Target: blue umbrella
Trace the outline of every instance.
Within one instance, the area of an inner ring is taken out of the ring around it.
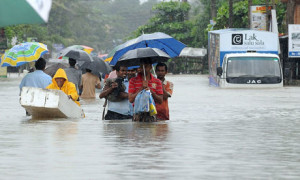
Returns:
[[[136,49],[139,48],[143,48],[147,47],[156,48],[162,50],[168,54],[171,58],[179,56],[179,55],[182,50],[182,49],[186,47],[186,45],[166,34],[161,32],[155,32],[157,33],[148,34],[144,34],[134,39],[128,41],[120,45],[121,48],[116,51],[110,63],[110,65],[115,65],[121,56],[123,55],[130,50]]]

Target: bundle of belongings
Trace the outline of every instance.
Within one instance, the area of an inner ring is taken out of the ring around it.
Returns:
[[[141,90],[143,91],[139,92],[135,99],[134,104],[134,112],[133,121],[152,122],[153,122],[157,121],[156,116],[157,113],[154,100],[151,94],[150,90]]]

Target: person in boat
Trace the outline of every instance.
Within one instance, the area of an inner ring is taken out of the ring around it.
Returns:
[[[89,67],[87,68],[86,69],[86,73],[82,75],[82,84],[80,88],[82,91],[81,98],[95,98],[95,88],[100,89],[101,87],[100,82],[101,84],[99,77],[93,74],[90,67]]]
[[[82,71],[78,69],[77,70],[75,66],[76,64],[76,59],[70,58],[69,59],[69,67],[64,69],[67,75],[67,77],[69,81],[70,82],[74,83],[78,94],[80,94],[79,92],[79,88],[82,84]]]
[[[46,88],[50,83],[51,85],[52,80],[51,76],[45,73],[44,72],[46,65],[46,60],[42,58],[40,58],[35,62],[35,66],[36,70],[33,72],[27,74],[22,80],[19,86],[19,87],[21,91],[22,87],[29,87]]]
[[[46,87],[46,89],[50,89],[61,90],[71,99],[78,105],[80,106],[80,105],[79,101],[77,101],[79,96],[76,89],[75,84],[71,82],[69,82],[65,71],[64,70],[64,69],[59,68],[56,73],[52,79],[52,83]]]
[[[168,73],[168,69],[166,64],[164,63],[158,63],[156,66],[155,71],[158,79],[161,80],[163,89],[163,100],[161,104],[156,104],[157,115],[157,119],[160,120],[169,120],[169,115],[168,98],[170,98],[172,96],[173,90],[173,83],[165,79],[165,75]]]
[[[152,67],[152,62],[151,58],[148,58],[141,60],[141,64],[140,67],[145,69],[145,75],[143,69],[142,72],[138,72],[137,76],[133,78],[129,81],[129,89],[128,93],[129,101],[134,104],[135,99],[139,92],[140,92],[144,89],[146,90],[150,90],[150,91],[155,102],[155,104],[159,104],[162,103],[163,99],[163,92],[162,85],[161,81],[153,76],[150,71],[151,71]],[[133,120],[136,121],[146,121],[156,121],[156,117],[150,117],[149,112],[148,113],[138,114],[134,114]]]
[[[22,80],[19,86],[20,90],[20,94],[23,87],[29,87],[46,88],[50,83],[51,85],[52,80],[51,76],[45,73],[44,72],[46,65],[46,60],[42,58],[40,58],[35,62],[35,66],[36,70],[27,74]],[[30,113],[26,111],[26,115],[30,117]]]
[[[107,98],[108,104],[108,110],[106,114],[104,119],[107,120],[114,120],[131,119],[132,117],[130,114],[130,109],[128,103],[128,83],[129,82],[124,79],[126,75],[127,69],[127,67],[123,66],[116,66],[115,68],[117,76],[117,78],[112,78],[114,79],[108,78],[106,81],[103,89],[99,96],[100,99],[105,98]]]

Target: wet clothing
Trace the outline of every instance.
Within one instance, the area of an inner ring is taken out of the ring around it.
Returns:
[[[128,103],[128,99],[126,98],[127,99],[122,99],[119,101],[115,102],[111,101],[108,99],[108,111],[110,111],[118,113],[126,116],[131,115],[130,108]],[[125,88],[124,90],[127,94],[128,90],[128,81],[124,80],[124,88]],[[108,80],[107,82],[112,79],[106,79]]]
[[[60,68],[61,69],[58,69],[56,73],[52,79],[52,83],[48,86],[45,88],[50,89],[62,90],[65,94],[70,95],[75,103],[80,106],[80,103],[77,101],[79,96],[76,90],[76,89],[75,85],[71,82],[69,82],[66,74],[64,70]],[[58,86],[56,80],[55,82],[55,78],[62,78],[66,79],[62,87],[60,89]]]
[[[128,115],[126,115],[115,112],[108,110],[106,115],[105,116],[105,120],[121,120],[128,119],[132,119],[132,116]]]
[[[51,85],[52,80],[51,76],[50,76],[42,71],[43,70],[37,70],[31,73],[28,73],[22,80],[19,86],[20,87],[20,91],[25,85],[25,87],[29,87],[46,88],[50,83]]]
[[[82,84],[83,88],[81,96],[83,98],[95,98],[95,86],[98,84],[100,84],[100,78],[95,75],[89,72],[86,72],[86,73],[82,75]]]
[[[158,119],[161,120],[169,120],[169,112],[168,101],[168,97],[167,99],[163,99],[163,102],[160,104],[156,104],[157,116]],[[169,81],[164,80],[163,85],[163,86],[167,92],[168,96],[171,97],[173,92],[173,83]]]
[[[114,91],[107,96],[108,101],[115,102],[119,102],[125,100],[119,97],[114,95]],[[113,79],[108,78],[105,83],[105,86],[103,87],[111,87],[111,84],[116,81],[117,78],[113,78]],[[123,82],[121,87],[117,87],[119,88],[119,92],[125,92],[126,88],[125,84],[123,83],[125,82]],[[127,91],[128,93],[128,90]]]
[[[141,112],[143,113],[138,113],[134,114],[132,119],[133,121],[146,122],[156,122],[157,120],[156,116],[150,116],[149,112]]]
[[[131,78],[129,84],[129,93],[133,94],[137,92],[143,85],[143,78],[141,73],[140,73],[135,77]],[[158,95],[163,95],[163,93],[162,84],[160,80],[156,78],[151,74],[150,75],[150,79],[148,82],[148,86],[152,91]],[[135,113],[133,116],[133,121],[137,121],[150,122],[156,121],[156,116],[150,116],[149,112],[146,112],[142,113]]]
[[[66,74],[67,74],[68,81],[74,83],[78,94],[79,94],[79,88],[82,84],[82,79],[81,81],[82,75],[82,71],[74,68],[73,67],[69,67],[64,69]]]
[[[141,73],[140,73],[135,77],[131,78],[129,84],[129,88],[128,92],[132,94],[136,93],[143,85],[143,79]],[[159,95],[161,95],[163,94],[162,85],[161,81],[153,76],[154,75],[150,74],[150,80],[148,82],[148,87],[154,92]]]

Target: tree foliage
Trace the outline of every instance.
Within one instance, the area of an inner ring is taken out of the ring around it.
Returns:
[[[47,44],[50,50],[53,43],[61,43],[65,46],[76,44],[82,44],[90,46],[96,49],[97,51],[108,52],[119,44],[123,43],[125,39],[137,37],[143,33],[164,32],[192,47],[207,47],[207,31],[212,29],[212,26],[208,23],[211,19],[211,0],[196,0],[192,3],[173,1],[157,3],[157,0],[149,0],[142,4],[137,0],[103,0],[99,1],[91,0],[53,0],[49,20],[47,24],[10,26],[5,28],[6,35],[9,40],[16,36],[20,42],[26,41],[26,37],[37,37],[39,41]],[[240,1],[234,0],[233,9],[233,27],[240,28],[246,28],[248,16],[248,0],[242,0]],[[228,27],[228,0],[215,0],[217,10],[216,24],[213,29],[221,29]],[[279,28],[279,32],[284,32],[284,22],[286,8],[284,4],[277,2],[276,9]],[[253,5],[265,4],[266,0],[253,0]]]
[[[236,1],[233,5],[233,28],[247,28],[248,26],[248,0],[244,0],[242,1]],[[228,4],[227,2],[223,2],[221,6],[219,7],[216,19],[216,25],[212,28],[216,29],[220,29],[227,28],[229,23],[228,21],[229,11]],[[285,5],[280,2],[277,2],[276,7],[278,26],[279,24],[279,32],[283,32],[284,26],[283,28],[283,23],[286,9]],[[266,0],[253,0],[253,5],[262,5],[266,4]],[[208,25],[209,29],[212,27]]]
[[[133,34],[130,38],[136,37],[144,33],[163,32],[188,45],[189,45],[192,39],[191,34],[191,29],[192,25],[191,21],[187,20],[188,18],[189,11],[191,7],[189,3],[185,3],[174,1],[168,2],[162,2],[155,5],[152,9],[155,14],[152,18],[150,18],[147,24],[139,27]]]
[[[37,37],[39,41],[47,44],[49,49],[51,49],[53,44],[62,44],[65,46],[76,44],[81,44],[93,47],[96,51],[108,52],[115,46],[121,43],[126,36],[127,36],[139,26],[145,24],[151,15],[151,7],[158,2],[155,0],[151,0],[140,5],[139,0],[103,0],[99,1],[89,0],[84,1],[80,0],[53,0],[52,6],[47,24],[10,26],[5,28],[6,36],[11,41],[12,37],[17,37],[19,42],[26,41],[26,37]]]

